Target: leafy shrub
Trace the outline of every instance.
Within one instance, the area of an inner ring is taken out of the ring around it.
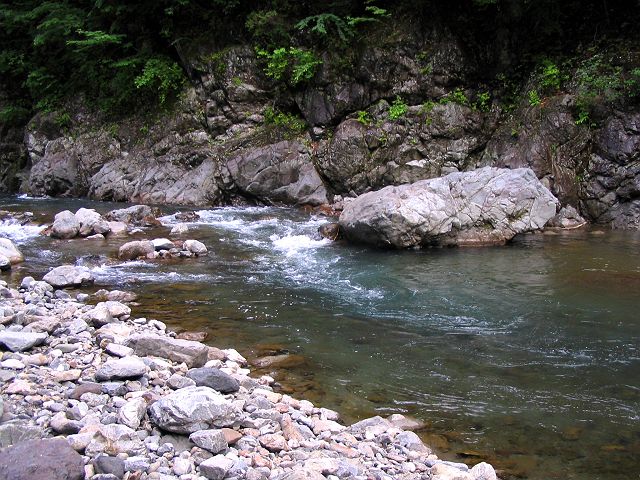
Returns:
[[[540,86],[542,90],[548,92],[557,91],[560,87],[562,79],[559,67],[553,62],[548,59],[544,59],[540,68]]]
[[[293,114],[284,112],[269,106],[263,112],[265,125],[274,127],[282,131],[287,136],[293,136],[301,134],[305,131],[307,126],[305,121],[299,117]]]
[[[529,105],[533,107],[541,105],[541,99],[537,91],[538,90],[533,89],[528,92],[528,97]]]
[[[147,60],[144,66],[142,74],[136,77],[134,81],[136,88],[148,91],[153,94],[157,94],[160,104],[163,105],[169,96],[177,93],[182,87],[185,77],[181,68],[178,64],[166,58],[157,57]]]
[[[399,97],[401,96],[397,96],[389,108],[389,118],[392,120],[396,120],[400,118],[405,116],[408,111],[408,105]]]
[[[356,112],[357,117],[356,120],[360,123],[365,126],[367,126],[371,125],[372,120],[370,114],[366,111],[361,110]]]
[[[265,74],[269,77],[279,81],[284,80],[288,80],[291,85],[295,86],[303,82],[310,80],[315,74],[317,67],[322,64],[322,60],[318,58],[314,52],[294,47],[286,48],[282,47],[269,52],[262,49],[256,49],[258,57],[262,58],[266,61],[266,65],[264,69]]]
[[[490,105],[491,95],[487,92],[480,92],[477,96],[474,104],[473,105],[473,109],[483,112],[488,112],[490,109]]]
[[[12,126],[17,126],[22,125],[28,121],[31,114],[31,111],[27,108],[17,105],[10,105],[0,109],[0,124]]]

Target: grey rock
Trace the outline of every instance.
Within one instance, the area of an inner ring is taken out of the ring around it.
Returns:
[[[0,255],[4,256],[9,260],[10,264],[16,264],[24,261],[24,256],[11,240],[4,238],[0,238]]]
[[[118,416],[119,422],[135,430],[140,426],[141,421],[144,417],[147,407],[147,401],[143,398],[139,397],[129,401],[120,408]]]
[[[152,242],[156,251],[163,250],[169,250],[173,248],[175,248],[175,246],[171,240],[164,238],[157,238],[152,240]]]
[[[96,379],[101,382],[117,379],[137,378],[143,375],[147,372],[147,367],[141,359],[136,357],[129,357],[112,360],[109,360],[102,365],[97,371],[95,375]]]
[[[246,153],[227,161],[227,168],[231,177],[238,188],[248,196],[258,198],[266,203],[304,204],[317,205],[328,203],[326,190],[323,183],[312,162],[309,149],[300,143],[296,142],[283,141],[275,144],[253,149]]]
[[[55,238],[64,239],[68,239],[76,237],[79,233],[80,229],[80,223],[74,214],[70,210],[65,210],[55,215],[54,221],[51,230],[51,236]]]
[[[221,455],[217,455],[203,462],[199,466],[201,474],[210,480],[223,480],[235,462]]]
[[[555,214],[558,201],[539,181],[530,169],[505,170],[487,167],[466,173],[452,173],[447,176],[396,187],[389,187],[362,195],[346,204],[339,220],[341,230],[347,239],[378,246],[402,248],[437,245],[478,245],[503,244],[518,233],[541,229]]]
[[[574,207],[570,206],[565,206],[559,211],[557,215],[548,222],[547,226],[551,227],[569,229],[574,229],[586,225],[587,221],[580,215]]]
[[[141,334],[130,337],[127,341],[127,346],[133,348],[136,354],[140,356],[156,356],[168,359],[177,362],[184,362],[190,367],[201,367],[208,361],[208,347],[201,343],[192,341],[175,339],[157,335]]]
[[[205,255],[207,252],[207,248],[203,243],[196,240],[186,240],[183,245],[183,249],[184,249],[196,255]]]
[[[124,477],[124,460],[118,457],[111,457],[108,455],[99,455],[93,459],[93,466],[97,474],[98,473],[102,473],[114,475],[116,478],[120,478]]]
[[[94,432],[90,441],[85,450],[85,454],[91,456],[96,456],[97,454],[104,453],[114,456],[123,453],[132,456],[146,454],[146,449],[143,443],[138,436],[136,431],[124,425],[114,424],[90,426],[84,428]],[[80,433],[84,433],[84,429]]]
[[[105,304],[101,302],[93,308],[85,313],[83,319],[88,323],[96,327],[101,327],[105,325],[116,321],[111,314],[109,310]]]
[[[85,267],[78,267],[71,265],[64,265],[55,268],[48,273],[43,277],[43,281],[47,282],[55,288],[76,287],[88,285],[92,284],[95,279],[89,270]]]
[[[0,426],[0,448],[3,448],[33,439],[37,439],[45,436],[44,431],[40,428],[29,424],[22,420],[12,420],[1,423]]]
[[[169,378],[166,383],[169,387],[175,390],[192,386],[196,386],[196,382],[189,378],[177,374],[173,374]]]
[[[216,454],[228,448],[228,444],[223,431],[221,430],[214,430],[211,429],[207,430],[202,430],[192,433],[188,438],[199,447],[204,449],[214,454]]]
[[[104,234],[109,233],[111,229],[107,221],[98,213],[92,209],[81,208],[74,214],[79,224],[79,235],[86,237],[91,235]]]
[[[152,404],[149,409],[149,416],[154,423],[164,430],[177,433],[189,434],[201,430],[206,430],[213,426],[220,427],[233,425],[238,413],[230,402],[219,393],[209,387],[187,387],[173,392]]]
[[[124,467],[126,471],[131,472],[140,471],[145,472],[150,468],[151,462],[149,458],[145,456],[132,456],[134,457],[127,458],[124,462]]]
[[[73,420],[68,419],[64,412],[58,412],[51,418],[50,422],[50,426],[53,431],[57,433],[66,435],[78,433],[82,427],[81,423]]]
[[[197,386],[204,386],[212,388],[222,393],[232,393],[239,390],[239,382],[229,375],[216,368],[203,367],[189,370],[186,375],[189,378],[195,381]]]
[[[11,262],[9,258],[2,254],[0,254],[0,271],[7,271],[11,269]]]
[[[0,344],[4,345],[9,351],[18,352],[25,351],[42,344],[49,336],[47,333],[38,333],[19,331],[20,332],[9,331],[5,330],[5,331],[0,332]]]
[[[105,218],[110,221],[122,222],[127,224],[142,225],[147,218],[155,216],[151,207],[144,205],[134,205],[134,206],[122,209],[112,210],[105,215]]]
[[[408,449],[429,455],[432,451],[427,447],[426,447],[419,437],[413,432],[409,431],[405,431],[400,433],[395,437],[394,442]]]
[[[118,254],[118,258],[124,260],[134,260],[140,257],[144,257],[156,251],[154,245],[151,241],[145,240],[143,241],[136,241],[128,242],[123,245],[119,249]]]
[[[475,480],[497,480],[497,476],[495,471],[493,467],[489,464],[485,462],[482,462],[471,468],[470,472],[474,479]]]
[[[64,439],[43,439],[41,440],[29,440],[10,447],[0,452],[0,478],[15,480],[84,480],[84,464],[82,456],[72,449]]]

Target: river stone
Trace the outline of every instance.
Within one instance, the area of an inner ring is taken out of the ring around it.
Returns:
[[[485,462],[482,462],[471,468],[470,472],[474,479],[475,480],[497,480],[497,476],[495,471],[493,467],[489,464]]]
[[[29,440],[10,447],[0,453],[0,478],[10,480],[84,480],[84,464],[82,456],[72,449],[64,439],[42,439],[40,440]]]
[[[128,357],[113,360],[109,360],[102,365],[95,374],[96,380],[102,382],[117,379],[137,378],[143,375],[147,372],[147,367],[141,359],[136,357]]]
[[[54,221],[51,230],[51,236],[55,238],[64,239],[68,239],[76,237],[79,233],[80,229],[80,223],[74,214],[70,210],[65,210],[55,215]]]
[[[222,455],[217,455],[203,462],[199,466],[201,474],[210,480],[220,480],[224,479],[228,471],[232,468],[234,464],[233,460],[229,459]]]
[[[32,439],[37,439],[46,436],[42,429],[36,426],[30,425],[24,420],[10,420],[0,424],[0,449]]]
[[[203,367],[189,370],[186,375],[189,378],[195,381],[197,386],[204,386],[212,388],[222,393],[232,393],[239,390],[239,382],[229,375],[216,368],[210,367]]]
[[[149,415],[152,421],[159,427],[164,430],[176,433],[189,434],[201,430],[205,430],[213,426],[221,427],[232,425],[236,419],[237,413],[231,402],[218,392],[208,387],[188,387],[173,392],[152,404],[149,410]]]
[[[517,234],[540,229],[555,215],[558,201],[539,181],[531,169],[523,168],[512,170],[486,167],[468,172],[455,172],[443,177],[419,181],[412,184],[386,187],[378,191],[366,193],[346,203],[339,219],[341,231],[348,240],[383,247],[405,248],[424,246],[451,246],[503,244]]]
[[[89,433],[93,433],[92,439],[85,449],[85,454],[91,456],[103,453],[114,456],[123,453],[130,455],[140,455],[146,453],[146,448],[138,436],[136,431],[124,425],[114,424],[107,425],[97,424],[88,425],[81,430],[79,434]]]
[[[84,314],[84,319],[86,322],[91,324],[95,327],[101,327],[105,325],[116,321],[111,314],[109,310],[105,304],[102,302]]]
[[[92,284],[94,282],[94,278],[90,271],[85,267],[78,267],[71,265],[64,265],[55,268],[48,273],[43,277],[43,281],[47,282],[55,288],[76,287]]]
[[[133,348],[136,354],[140,356],[156,356],[168,359],[179,363],[182,362],[186,363],[188,367],[201,367],[208,361],[208,347],[202,343],[185,340],[179,340],[161,336],[148,334],[141,334],[133,336],[127,340],[127,346]]]
[[[79,230],[79,236],[88,236],[96,234],[105,234],[110,232],[110,227],[107,221],[98,213],[92,209],[81,208],[74,214],[80,225]]]
[[[163,250],[169,250],[173,248],[175,248],[175,246],[171,240],[164,238],[157,238],[152,240],[152,242],[156,251]]]
[[[128,242],[121,246],[118,253],[118,258],[122,260],[134,260],[140,257],[144,257],[156,251],[153,242],[146,240],[142,241],[136,241]]]
[[[4,238],[0,238],[0,254],[7,258],[11,264],[19,263],[24,261],[24,256],[11,240]]]
[[[188,251],[196,255],[203,255],[207,253],[207,248],[203,243],[196,240],[190,239],[192,240],[186,240],[183,244],[183,249]]]
[[[43,343],[47,339],[48,335],[47,333],[38,333],[19,331],[17,332],[4,330],[4,331],[0,332],[0,344],[4,345],[9,350],[15,352],[19,352],[28,350]]]
[[[128,401],[120,408],[118,418],[119,423],[123,424],[135,430],[139,427],[142,420],[146,412],[147,407],[147,403],[145,399],[141,397],[139,397]]]
[[[112,210],[105,215],[105,218],[110,221],[115,221],[130,224],[140,225],[144,222],[146,218],[153,217],[153,211],[150,206],[142,205],[136,205],[128,208]]]
[[[0,271],[7,271],[11,269],[11,262],[9,258],[2,254],[0,254]]]
[[[189,437],[190,440],[199,447],[204,449],[214,454],[216,454],[228,448],[228,444],[224,432],[221,430],[207,429],[209,430],[202,430],[192,433]]]
[[[93,465],[97,474],[111,474],[120,479],[125,475],[125,469],[124,460],[118,457],[101,454],[93,458]]]

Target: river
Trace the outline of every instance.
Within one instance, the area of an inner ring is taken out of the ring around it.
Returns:
[[[188,237],[204,242],[211,252],[205,258],[122,263],[116,260],[117,247],[129,239],[57,241],[38,235],[39,228],[2,224],[0,234],[13,238],[28,259],[3,278],[16,285],[27,274],[38,278],[50,268],[63,263],[87,264],[97,278],[95,287],[130,289],[140,295],[134,314],[162,320],[175,329],[208,330],[211,345],[235,348],[249,358],[289,352],[290,361],[274,373],[283,390],[341,412],[348,421],[378,414],[405,413],[426,421],[426,428],[419,433],[442,457],[475,463],[486,459],[503,472],[503,478],[552,479],[638,479],[640,449],[640,232],[613,232],[596,229],[548,234],[524,235],[505,247],[381,251],[322,240],[316,230],[328,219],[293,209],[266,207],[232,207],[198,211],[200,219],[191,223]],[[55,212],[87,206],[103,213],[120,205],[83,201],[6,197],[0,200],[0,209],[35,212],[39,223],[50,222]],[[167,237],[177,207],[163,207],[165,227],[146,230],[133,238]]]

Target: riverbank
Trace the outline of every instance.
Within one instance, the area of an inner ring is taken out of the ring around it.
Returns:
[[[469,470],[466,465],[440,461],[415,433],[401,429],[407,420],[401,417],[372,418],[347,426],[341,424],[338,413],[272,390],[270,377],[251,378],[244,358],[233,349],[222,350],[194,341],[177,339],[161,320],[138,318],[126,303],[134,298],[125,292],[101,290],[90,296],[80,291],[55,290],[50,284],[27,277],[15,288],[1,282],[0,343],[4,344],[0,365],[2,403],[1,446],[6,448],[0,454],[0,478],[25,478],[114,480],[175,479],[186,480],[235,478],[239,479],[366,478],[385,479],[495,479],[492,467],[483,463]],[[43,464],[35,475],[32,468],[41,460]],[[25,448],[39,455],[24,455]],[[66,443],[50,439],[63,438]]]

